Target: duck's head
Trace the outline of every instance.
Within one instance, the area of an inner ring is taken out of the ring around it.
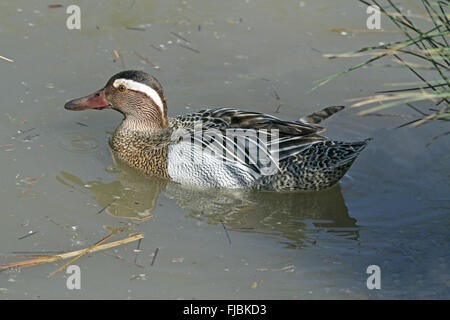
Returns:
[[[125,117],[125,121],[131,129],[140,130],[151,130],[167,128],[168,122],[167,108],[161,84],[152,76],[142,71],[128,70],[119,73],[110,78],[105,87],[87,96],[69,101],[65,105],[65,109],[70,110],[80,110],[95,109],[100,110],[110,108],[114,109],[122,113]]]

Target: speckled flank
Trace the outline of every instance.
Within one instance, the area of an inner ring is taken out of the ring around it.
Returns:
[[[271,176],[264,176],[255,183],[256,189],[265,190],[319,190],[330,187],[339,181],[349,169],[358,155],[366,145],[370,139],[364,141],[352,143],[329,141],[320,142],[312,145],[299,154],[290,158],[289,161],[281,161],[279,173]]]

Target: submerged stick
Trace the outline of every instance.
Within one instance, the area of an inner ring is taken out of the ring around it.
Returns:
[[[45,175],[45,173],[42,173],[41,176],[36,179],[30,186],[30,187],[24,190],[23,191],[19,197],[20,198],[22,197],[36,185]]]
[[[432,138],[425,146],[427,148],[435,141],[440,138],[447,135],[450,135],[450,131],[447,131]]]
[[[159,66],[150,61],[149,59],[143,56],[137,52],[135,51],[132,52],[142,60],[153,67],[153,68],[158,69],[159,69]]]

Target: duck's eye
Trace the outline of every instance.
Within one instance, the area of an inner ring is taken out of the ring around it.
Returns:
[[[122,92],[126,91],[126,87],[123,85],[119,85],[118,89],[121,93]]]

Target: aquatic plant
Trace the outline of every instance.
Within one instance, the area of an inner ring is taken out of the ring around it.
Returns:
[[[394,57],[396,62],[403,68],[409,69],[414,76],[418,78],[420,82],[398,83],[389,84],[393,86],[402,86],[407,88],[379,91],[373,96],[354,99],[355,103],[351,107],[372,106],[359,112],[358,115],[365,115],[395,106],[405,104],[420,114],[418,118],[401,125],[418,126],[434,120],[450,121],[450,107],[449,103],[450,97],[450,51],[449,44],[450,26],[449,15],[450,2],[441,0],[420,0],[423,9],[421,14],[411,14],[409,10],[402,9],[397,4],[390,0],[383,1],[384,6],[376,0],[358,0],[368,6],[377,6],[382,14],[390,19],[404,36],[404,40],[390,43],[382,43],[376,46],[362,48],[356,51],[338,54],[323,55],[329,59],[342,58],[369,57],[369,59],[353,66],[344,71],[329,76],[318,81],[319,82],[311,91],[349,72],[371,64],[375,61],[387,57]],[[420,101],[425,101],[429,102],[428,110],[424,111],[412,104]],[[449,130],[433,139],[450,134]],[[410,60],[422,62],[416,64]]]

